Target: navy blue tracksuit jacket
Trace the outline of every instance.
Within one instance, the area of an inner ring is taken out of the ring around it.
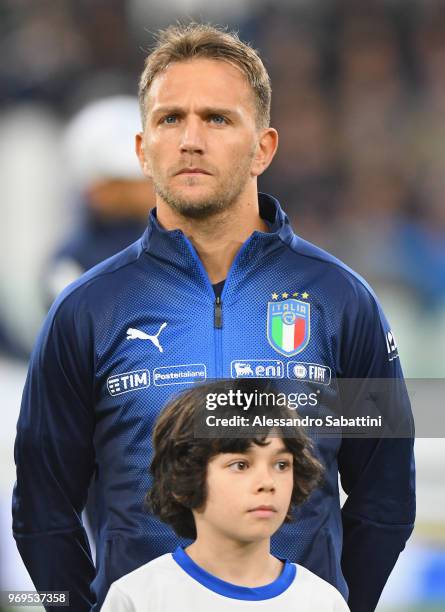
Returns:
[[[148,484],[152,425],[166,401],[195,380],[263,375],[314,380],[332,385],[340,378],[402,378],[402,373],[388,325],[372,291],[361,278],[335,258],[295,235],[275,198],[260,194],[260,213],[269,225],[269,233],[254,232],[238,252],[218,300],[194,247],[180,230],[166,231],[158,224],[154,210],[142,239],[95,267],[66,289],[54,303],[40,333],[32,355],[19,418],[15,450],[17,477],[13,501],[13,528],[19,551],[38,590],[70,590],[71,608],[78,612],[99,608],[112,581],[153,558],[175,549],[181,541],[168,526],[141,510]],[[327,470],[324,484],[298,512],[297,522],[285,524],[272,539],[272,553],[302,564],[337,587],[349,601],[352,612],[373,611],[390,571],[412,530],[415,514],[413,439],[346,439],[327,437],[316,440],[317,451]],[[95,569],[81,518],[90,484],[94,490],[97,557]],[[412,419],[404,384],[394,400],[403,419]],[[291,334],[278,315],[286,309],[298,313],[284,321],[297,321]],[[339,504],[338,473],[348,498],[342,510]]]

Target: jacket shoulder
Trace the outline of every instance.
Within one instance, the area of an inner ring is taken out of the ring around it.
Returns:
[[[324,277],[334,284],[341,291],[347,291],[358,299],[364,299],[379,302],[373,290],[366,280],[342,261],[330,253],[308,241],[294,234],[293,238],[288,247],[297,255],[304,258],[314,266],[319,267],[324,274]]]
[[[116,254],[98,264],[80,276],[80,277],[70,284],[61,292],[52,305],[49,312],[49,317],[54,316],[62,311],[70,311],[74,308],[84,305],[88,297],[89,289],[100,283],[101,280],[112,277],[116,275],[131,275],[133,266],[137,263],[141,255],[144,251],[143,242],[141,238]]]

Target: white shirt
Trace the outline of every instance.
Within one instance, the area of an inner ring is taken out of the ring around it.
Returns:
[[[243,587],[226,582],[212,575],[195,563],[182,548],[178,548],[173,554],[169,553],[153,560],[121,578],[112,584],[101,610],[107,612],[230,612],[238,611],[251,612],[258,610],[270,612],[296,611],[301,612],[349,612],[349,608],[340,594],[334,587],[302,566],[285,561],[282,572],[274,582],[264,586],[253,588]]]

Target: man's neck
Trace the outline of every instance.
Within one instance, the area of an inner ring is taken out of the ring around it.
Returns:
[[[257,193],[255,197],[235,204],[230,209],[206,219],[192,219],[184,217],[163,202],[158,202],[157,215],[159,222],[166,230],[181,229],[190,240],[195,248],[206,270],[212,285],[225,279],[234,260],[243,243],[248,239],[255,230],[267,232],[267,223],[260,217]]]
[[[257,542],[236,542],[226,538],[210,537],[207,534],[205,538],[199,538],[185,550],[194,562],[209,573],[227,582],[241,586],[253,588],[270,584],[282,573],[283,564],[270,554],[270,538]]]

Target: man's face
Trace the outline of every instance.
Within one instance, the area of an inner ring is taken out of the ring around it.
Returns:
[[[207,467],[207,497],[203,508],[194,511],[198,534],[212,532],[231,540],[245,543],[259,541],[269,538],[282,524],[289,509],[293,488],[293,456],[286,448],[281,438],[268,437],[266,446],[251,445],[246,453],[220,453],[211,459]]]
[[[255,160],[260,132],[257,128],[254,95],[245,77],[236,67],[225,61],[205,59],[196,59],[172,64],[154,79],[147,96],[146,104],[147,112],[145,129],[140,144],[139,155],[144,173],[152,178],[156,192],[168,205],[181,214],[193,218],[205,218],[230,207],[263,169],[258,169]]]

